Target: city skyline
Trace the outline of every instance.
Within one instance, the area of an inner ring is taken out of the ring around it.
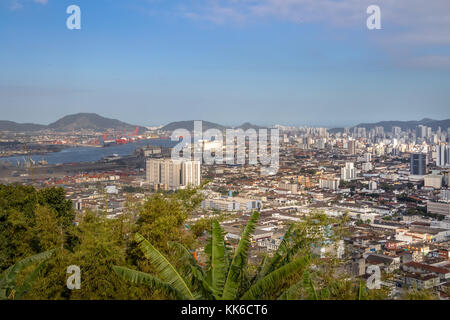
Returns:
[[[0,4],[0,37],[8,50],[0,51],[0,105],[4,119],[20,122],[49,123],[65,115],[81,112],[92,112],[138,125],[154,125],[189,119],[202,119],[236,126],[246,121],[261,125],[275,124],[338,127],[388,120],[449,119],[450,115],[448,105],[450,76],[449,23],[446,18],[450,3],[436,0],[424,8],[421,1],[376,2],[381,7],[382,30],[368,30],[366,26],[366,9],[371,1],[348,1],[341,5],[327,1],[182,1],[129,1],[125,4],[112,1],[76,1],[82,12],[82,30],[68,30],[65,23],[68,16],[66,9],[73,1],[4,0]]]
[[[0,207],[0,300],[77,302],[90,301],[122,301],[104,306],[115,313],[131,314],[122,302],[135,300],[170,319],[255,317],[259,319],[289,319],[301,303],[318,314],[317,302],[332,301],[334,315],[342,304],[345,316],[357,315],[354,306],[366,307],[357,301],[450,301],[450,0],[102,0],[0,0]],[[397,308],[401,313],[414,308]]]

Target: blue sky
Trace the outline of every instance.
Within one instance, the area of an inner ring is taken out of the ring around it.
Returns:
[[[346,1],[328,0],[104,0],[0,0],[0,119],[22,122],[50,123],[65,115],[80,112],[92,112],[140,125],[164,124],[170,121],[200,119],[234,125],[248,121],[259,124],[276,124],[341,126],[383,120],[417,120],[425,117],[439,119],[450,118],[450,1],[434,0],[432,5],[424,0],[351,0]],[[365,9],[370,4],[377,4],[381,7],[382,30],[367,30]],[[82,15],[82,30],[67,30],[66,25],[66,8],[73,4],[80,6]]]

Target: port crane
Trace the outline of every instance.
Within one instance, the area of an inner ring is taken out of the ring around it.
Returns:
[[[34,170],[35,162],[31,157],[31,153],[25,140],[23,140],[24,147],[27,157],[26,159],[24,156],[25,165],[31,175],[31,179],[34,180]]]

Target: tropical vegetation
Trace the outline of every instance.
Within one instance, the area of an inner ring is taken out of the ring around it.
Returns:
[[[331,256],[324,259],[314,255],[314,249],[324,244],[336,244],[347,234],[348,216],[336,220],[318,212],[303,216],[301,220],[290,225],[274,252],[269,254],[252,249],[254,232],[259,216],[258,212],[251,213],[238,241],[227,239],[220,222],[230,217],[217,211],[196,221],[189,220],[193,211],[198,212],[202,197],[198,189],[188,189],[175,192],[162,192],[153,194],[142,203],[127,203],[123,214],[115,219],[108,219],[103,212],[86,210],[81,214],[74,211],[71,201],[66,199],[64,188],[43,188],[39,190],[29,186],[11,185],[0,185],[0,299],[91,299],[203,299],[207,300],[260,299],[309,299],[313,300],[372,299],[384,299],[388,296],[386,290],[367,290],[361,282],[355,279],[350,279],[347,273],[342,271],[342,260]],[[71,264],[81,267],[82,283],[80,290],[69,290],[66,285],[68,275],[66,271]],[[435,298],[429,293],[412,290],[404,299]]]
[[[292,226],[286,233],[278,249],[272,257],[264,259],[255,275],[250,277],[247,269],[249,249],[251,242],[251,235],[254,230],[259,216],[259,212],[254,212],[250,218],[241,236],[238,246],[232,255],[224,238],[224,233],[218,221],[212,222],[212,232],[207,246],[205,250],[209,259],[204,268],[193,257],[189,250],[181,244],[176,242],[168,243],[171,247],[179,252],[179,257],[182,262],[178,268],[173,264],[147,240],[140,234],[136,232],[135,239],[139,247],[155,268],[157,276],[123,267],[114,266],[114,271],[125,279],[135,283],[146,284],[164,292],[169,296],[179,299],[203,299],[226,300],[243,299],[247,300],[258,299],[263,291],[281,295],[279,284],[282,280],[296,272],[303,270],[310,262],[310,256],[297,256],[300,247],[291,245],[291,238]]]

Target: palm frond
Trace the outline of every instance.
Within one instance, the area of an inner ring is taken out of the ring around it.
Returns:
[[[259,280],[253,285],[249,289],[242,297],[241,299],[246,300],[252,300],[257,299],[262,293],[267,292],[274,288],[281,280],[297,271],[302,268],[303,268],[308,264],[310,260],[308,256],[306,256],[293,261],[274,271]]]
[[[319,300],[318,295],[313,282],[311,275],[308,271],[305,271],[303,275],[303,280],[308,293],[308,298],[311,300]]]
[[[302,279],[297,282],[290,287],[281,294],[278,298],[278,300],[287,300],[296,299],[302,297],[301,299],[306,298],[310,300],[320,300],[319,295],[314,285],[311,274],[306,270],[303,274]],[[301,295],[298,293],[302,293]],[[306,297],[305,295],[306,292]]]
[[[134,237],[138,244],[138,246],[144,254],[150,261],[156,269],[161,279],[165,282],[169,284],[184,295],[188,299],[195,299],[194,295],[188,286],[186,281],[173,265],[169,262],[167,258],[163,255],[148,241],[144,237],[137,232]]]
[[[283,239],[278,248],[272,257],[269,261],[270,262],[266,262],[264,266],[258,274],[258,277],[261,278],[273,271],[274,271],[281,260],[288,252],[290,242],[293,228],[293,225],[291,225],[284,235]]]
[[[203,273],[203,270],[196,260],[193,255],[185,246],[180,243],[171,241],[167,243],[170,249],[172,249],[180,255],[180,260],[186,264],[187,268],[194,267],[198,270]]]
[[[18,274],[24,269],[36,262],[48,259],[53,253],[56,249],[52,249],[26,258],[19,261],[4,272],[1,277],[3,279],[5,278],[7,282],[16,282]]]
[[[225,282],[227,267],[225,259],[225,243],[222,229],[218,221],[213,221],[212,225],[211,244],[211,254],[209,268],[208,272],[209,278],[211,282],[211,286],[216,293],[220,294],[223,290]]]
[[[211,286],[206,279],[205,274],[202,268],[194,257],[185,246],[177,242],[168,242],[168,246],[180,254],[180,259],[184,266],[184,272],[190,279],[192,284],[200,293],[195,293],[196,297],[208,299],[212,299],[216,297],[216,294]]]
[[[291,262],[298,253],[301,250],[305,248],[305,245],[303,241],[299,241],[295,243],[292,246],[287,249],[287,251],[283,257],[282,257],[277,266],[280,267],[287,264],[287,263]]]
[[[358,288],[358,300],[364,300],[365,298],[365,293],[364,295],[365,287],[364,283],[361,279],[360,284]]]
[[[113,266],[113,270],[120,276],[124,279],[133,283],[138,284],[144,284],[149,286],[155,289],[160,290],[169,296],[171,296],[177,299],[184,300],[189,299],[179,291],[169,284],[156,277],[144,272],[138,271],[123,267],[117,266]]]
[[[10,267],[3,272],[0,277],[0,299],[9,299],[11,291],[17,292],[17,279],[20,272],[29,266],[36,262],[46,260],[51,256],[56,249],[52,249],[26,258],[19,261],[15,264]],[[26,288],[31,288],[32,284],[37,277],[42,267],[40,264],[37,268],[36,267],[25,281],[23,289],[30,290]],[[19,295],[22,296],[25,292]]]
[[[15,295],[15,299],[17,300],[22,298],[25,294],[31,290],[33,285],[42,269],[46,266],[46,261],[42,261],[30,274],[28,274],[23,283],[18,289],[17,287],[17,292]]]
[[[197,285],[199,293],[197,299],[202,299],[209,300],[213,299],[216,300],[220,299],[220,295],[212,288],[209,282],[203,273],[194,267],[190,265],[191,269],[193,282],[194,285]]]
[[[258,266],[257,271],[251,280],[251,282],[252,284],[256,282],[260,277],[261,279],[261,274],[263,269],[269,264],[270,257],[266,254],[259,265]]]
[[[284,291],[277,299],[278,300],[292,300],[299,296],[298,295],[299,291],[304,287],[304,281],[302,278],[301,280],[297,282]]]
[[[259,217],[259,212],[255,211],[250,218],[241,236],[241,239],[239,243],[230,266],[222,295],[222,299],[228,300],[232,300],[236,299],[237,293],[239,289],[239,279],[243,271],[247,264],[248,252],[251,241],[251,236],[256,226],[257,221]]]

